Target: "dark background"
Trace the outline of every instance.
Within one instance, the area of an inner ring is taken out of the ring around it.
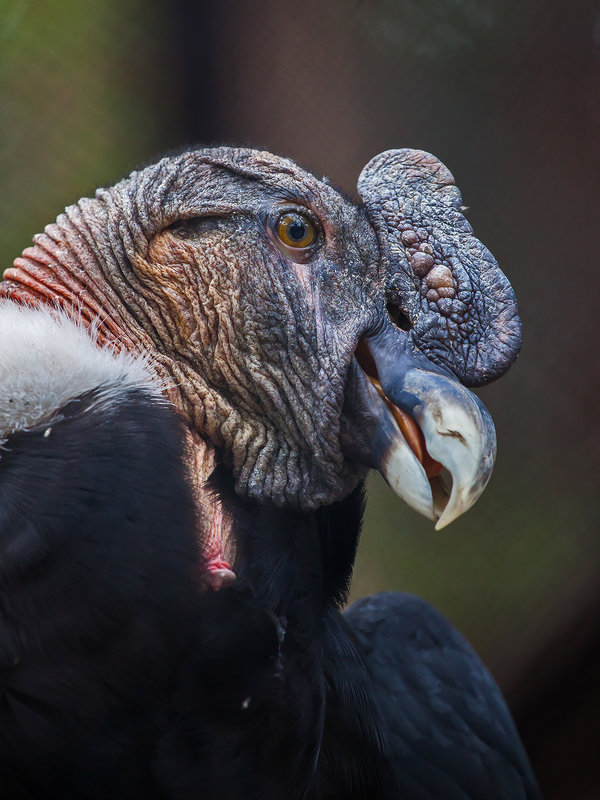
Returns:
[[[160,2],[109,0],[81,3],[74,0],[0,0],[0,269],[6,266],[68,204],[169,149],[197,143],[251,144],[287,155],[353,192],[361,166],[383,149],[410,146],[432,151],[450,167],[463,194],[475,232],[494,253],[516,288],[524,325],[524,348],[516,365],[502,381],[479,392],[495,420],[500,443],[493,481],[475,508],[441,534],[402,505],[377,477],[372,480],[367,518],[354,580],[354,595],[390,588],[414,591],[434,603],[469,637],[506,692],[548,798],[600,798],[596,761],[600,753],[600,593],[598,369],[600,126],[600,7],[598,3],[525,0],[351,0]]]

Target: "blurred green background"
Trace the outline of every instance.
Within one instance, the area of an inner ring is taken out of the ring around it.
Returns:
[[[538,727],[556,731],[544,744],[531,725],[531,709],[569,669],[572,653],[588,653],[598,639],[600,592],[598,369],[598,200],[600,181],[600,9],[597,3],[530,0],[304,0],[301,4],[271,1],[147,2],[140,0],[0,0],[0,267],[4,268],[64,206],[169,149],[197,143],[251,144],[288,155],[353,192],[360,169],[371,156],[387,148],[410,146],[432,151],[453,170],[476,233],[494,253],[517,290],[524,326],[524,347],[517,364],[503,380],[479,392],[496,422],[500,450],[492,482],[475,508],[441,534],[400,504],[379,478],[373,478],[353,589],[355,596],[382,589],[402,589],[420,594],[442,610],[470,639],[500,683],[525,731],[535,764],[552,797],[598,797],[573,793],[569,763],[558,764],[569,708]],[[600,714],[597,685],[593,680],[585,706]]]

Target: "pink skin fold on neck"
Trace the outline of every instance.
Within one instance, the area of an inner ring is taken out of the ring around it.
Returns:
[[[216,591],[233,583],[236,577],[225,557],[224,513],[222,505],[218,501],[213,504],[208,537],[205,544],[206,570],[203,576],[203,583],[208,590]]]

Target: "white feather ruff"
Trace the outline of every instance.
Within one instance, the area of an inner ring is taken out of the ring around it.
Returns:
[[[98,344],[95,334],[55,309],[36,309],[6,301],[0,302],[0,439],[18,430],[25,430],[45,421],[51,414],[70,400],[87,391],[98,388],[105,390],[105,397],[117,394],[129,388],[140,388],[156,397],[161,395],[163,387],[157,378],[151,373],[147,357],[116,352]]]

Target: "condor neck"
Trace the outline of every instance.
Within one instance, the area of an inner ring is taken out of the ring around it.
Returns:
[[[113,266],[105,263],[88,239],[74,226],[73,222],[62,215],[57,223],[46,227],[45,232],[34,237],[34,245],[26,249],[10,269],[5,270],[0,288],[0,296],[33,307],[48,306],[62,310],[77,321],[92,327],[99,342],[113,344],[115,349],[142,350],[147,343],[148,335],[135,321],[120,296],[112,287],[109,273]]]
[[[247,586],[277,616],[296,620],[304,626],[311,623],[320,626],[326,609],[340,606],[346,601],[362,520],[364,491],[361,485],[344,500],[311,512],[303,512],[280,509],[271,504],[260,504],[240,498],[234,492],[232,479],[223,468],[217,468],[211,481],[232,520],[232,535],[236,553],[235,570],[239,584]]]

